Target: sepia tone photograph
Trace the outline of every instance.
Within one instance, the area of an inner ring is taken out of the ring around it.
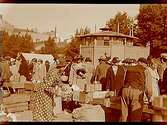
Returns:
[[[0,3],[0,123],[17,122],[167,122],[167,4],[28,4]]]

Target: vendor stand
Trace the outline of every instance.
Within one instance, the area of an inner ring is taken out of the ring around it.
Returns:
[[[121,101],[120,97],[115,97],[113,92],[111,90],[110,93],[110,98],[105,95],[109,92],[105,92],[100,90],[96,91],[95,90],[90,92],[82,91],[84,92],[78,92],[78,101],[75,96],[75,100],[65,101],[63,99],[62,104],[62,109],[63,113],[57,114],[58,117],[56,119],[56,116],[54,122],[59,121],[63,121],[63,117],[64,118],[68,118],[70,122],[73,122],[75,120],[72,120],[72,112],[76,109],[80,107],[81,107],[82,104],[99,105],[101,106],[105,113],[105,121],[108,122],[118,122],[120,118],[121,114]],[[151,117],[152,118],[151,121],[166,121],[167,119],[167,108],[162,104],[165,104],[166,103],[161,101],[161,105],[160,103],[158,104],[153,103],[151,107],[146,104],[143,107],[143,113],[149,114]],[[34,84],[30,82],[21,83],[9,82],[5,82],[3,85],[4,88],[9,88],[16,89],[16,94],[20,94],[26,92],[25,91],[30,91],[31,93],[34,88]],[[93,95],[94,92],[102,93],[103,97],[99,98],[94,98]],[[166,97],[164,95],[163,97],[159,96],[159,98],[164,98],[160,100],[165,100]],[[27,118],[28,116],[29,118],[28,114],[32,114],[29,112],[22,113],[24,114],[27,113]],[[64,119],[66,122],[67,120]],[[91,92],[92,94],[92,95],[90,94]],[[24,90],[24,92],[22,91]],[[5,116],[4,118],[6,118]],[[66,85],[67,87],[67,84]],[[60,116],[62,117],[59,117]]]

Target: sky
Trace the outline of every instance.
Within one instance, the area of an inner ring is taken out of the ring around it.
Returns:
[[[1,3],[0,6],[0,14],[4,15],[3,16],[3,19],[14,25],[15,27],[22,28],[37,28],[39,32],[48,32],[55,29],[55,25],[57,30],[57,34],[61,39],[61,40],[70,38],[75,32],[76,28],[84,27],[89,26],[87,27],[91,28],[91,32],[95,32],[95,24],[97,28],[98,29],[105,26],[106,21],[115,16],[116,13],[120,11],[121,12],[127,12],[130,17],[134,17],[138,15],[139,11],[139,4],[13,4]]]

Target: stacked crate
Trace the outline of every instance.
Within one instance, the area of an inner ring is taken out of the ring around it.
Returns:
[[[82,84],[84,85],[81,90],[82,91],[73,91],[73,101],[77,101],[83,103],[88,103],[92,101],[93,99],[93,92],[97,91],[101,91],[102,89],[102,85],[100,84]]]
[[[110,93],[110,95],[112,95],[115,93],[111,91],[110,92],[108,91],[102,91],[102,85],[100,84],[86,84],[84,90],[85,91],[74,91],[73,94],[73,101],[77,101],[81,103],[89,103],[93,104],[102,105],[108,107],[110,107],[110,98],[108,98],[107,99],[106,94]]]
[[[30,100],[30,95],[24,94],[11,94],[9,97],[3,98],[3,103],[5,110],[5,112],[9,114],[13,114],[15,117],[15,119],[13,120],[18,121],[32,121],[32,113],[29,109],[28,104]]]
[[[160,96],[154,97],[152,103],[153,108],[154,110],[154,114],[152,118],[152,121],[158,122],[157,121],[159,122],[162,121],[166,122],[167,120],[167,95],[162,95]]]

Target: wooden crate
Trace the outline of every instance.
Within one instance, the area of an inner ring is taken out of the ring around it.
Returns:
[[[167,109],[167,95],[161,95],[163,96],[158,96],[153,98],[152,104],[154,107],[158,107],[163,109]]]
[[[24,83],[20,82],[11,82],[12,86],[12,88],[18,89],[23,88],[24,88]]]
[[[33,121],[33,118],[32,111],[28,110],[24,110],[26,111],[20,112],[15,113],[16,119],[14,120],[19,121],[24,121],[28,122],[29,121]]]
[[[107,91],[97,91],[93,92],[93,99],[104,98],[105,98],[107,93],[109,92]]]
[[[6,111],[9,113],[18,112],[28,110],[28,104],[25,103],[24,105],[20,106],[13,107],[9,108],[6,108]]]
[[[95,91],[102,91],[102,84],[94,84],[94,87]]]
[[[94,84],[86,84],[85,87],[85,91],[88,92],[92,92],[96,89],[95,88]]]
[[[20,94],[24,94],[25,93],[25,89],[18,89],[18,93]]]
[[[58,115],[55,117],[54,118],[53,122],[73,122],[72,114],[66,112],[62,112],[62,113]]]
[[[84,103],[88,103],[93,100],[93,93],[91,92],[85,93],[87,92],[80,92],[79,98],[79,102]]]
[[[24,86],[25,89],[28,90],[33,90],[35,86],[32,82],[26,82]]]
[[[26,90],[25,89],[24,94],[31,95],[33,92],[34,91]]]
[[[9,97],[3,98],[3,104],[10,104],[17,103],[30,101],[30,95],[24,94],[11,94]]]
[[[5,104],[4,107],[7,108],[12,108],[19,107],[23,106],[28,105],[28,102],[23,102],[19,103],[9,104]]]
[[[97,99],[92,99],[94,100],[89,103],[96,105],[101,105],[105,107],[111,107],[111,103],[110,98],[99,98]]]

